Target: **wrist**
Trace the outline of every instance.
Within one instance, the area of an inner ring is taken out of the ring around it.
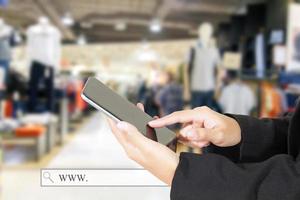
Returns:
[[[224,134],[228,136],[227,145],[225,146],[233,146],[237,145],[241,143],[241,128],[238,122],[233,115],[229,114],[225,114],[226,118],[226,124],[224,128]]]
[[[241,128],[238,122],[233,118],[231,118],[232,122],[233,131],[235,140],[234,144],[235,142],[235,146],[236,145],[240,143],[241,143]]]

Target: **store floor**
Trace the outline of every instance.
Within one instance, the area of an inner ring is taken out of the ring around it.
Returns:
[[[17,200],[21,199],[36,200],[69,200],[67,199],[77,200],[90,199],[88,200],[110,199],[115,200],[119,199],[142,200],[168,200],[170,189],[167,187],[142,187],[136,188],[132,187],[116,188],[105,187],[83,188],[56,188],[40,187],[40,172],[38,168],[35,169],[4,169],[2,176],[2,200]],[[100,114],[96,114],[82,127],[74,138],[54,157],[48,165],[40,167],[59,168],[142,168],[134,162],[128,159],[121,147],[110,132],[105,120]]]

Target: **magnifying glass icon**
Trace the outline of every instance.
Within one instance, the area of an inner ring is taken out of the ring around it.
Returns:
[[[44,171],[43,176],[45,179],[49,179],[53,184],[54,182],[51,177],[51,174],[49,172],[45,172]]]

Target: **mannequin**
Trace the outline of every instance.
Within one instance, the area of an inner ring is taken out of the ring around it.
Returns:
[[[52,67],[58,70],[60,60],[61,52],[61,33],[56,27],[52,25],[47,17],[43,16],[38,19],[38,23],[29,27],[27,31],[27,54],[30,65],[32,61],[37,61],[50,67]]]
[[[27,55],[30,67],[29,98],[29,111],[33,112],[48,111],[53,111],[54,107],[54,76],[58,71],[60,61],[61,49],[61,34],[57,28],[52,25],[47,17],[40,17],[37,24],[30,26],[27,31]],[[47,94],[47,100],[46,104],[40,111],[39,107],[38,94],[41,90]]]
[[[212,38],[213,32],[213,26],[209,23],[205,22],[199,26],[198,31],[198,40],[195,46],[191,49],[189,62],[188,69],[188,73],[187,77],[189,85],[189,89],[191,94],[191,104],[192,108],[202,106],[208,106],[214,108],[214,90],[216,85],[215,81],[216,67],[220,64],[220,59],[219,50],[215,47],[215,43]]]
[[[0,90],[2,90],[5,86],[7,82],[8,78],[8,71],[11,58],[11,47],[10,42],[13,31],[12,27],[6,24],[4,20],[1,17],[0,20]]]

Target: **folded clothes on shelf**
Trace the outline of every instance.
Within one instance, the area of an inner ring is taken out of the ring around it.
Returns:
[[[50,113],[45,113],[41,114],[29,114],[25,115],[22,117],[20,119],[21,124],[37,124],[46,125],[50,123],[56,123],[58,120],[57,116],[54,115]]]
[[[15,119],[7,118],[5,119],[1,119],[0,122],[0,132],[10,132],[14,130],[18,127],[20,126],[20,121]]]
[[[45,132],[46,128],[44,126],[38,125],[25,125],[20,127],[15,130],[15,135],[18,137],[37,137],[41,135]]]

